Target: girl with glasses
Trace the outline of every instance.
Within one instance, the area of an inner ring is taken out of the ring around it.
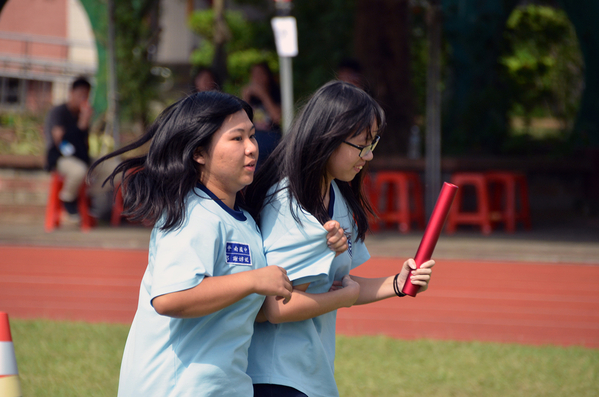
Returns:
[[[249,354],[248,374],[253,378],[255,396],[338,396],[334,375],[336,309],[357,304],[364,304],[399,295],[411,269],[416,267],[412,258],[404,262],[398,275],[373,279],[351,276],[350,271],[368,260],[370,256],[363,242],[368,228],[368,214],[373,212],[362,190],[363,169],[373,157],[373,153],[385,124],[384,111],[367,93],[351,84],[334,80],[320,88],[307,103],[296,118],[290,131],[257,173],[254,183],[248,188],[245,195],[250,211],[260,224],[267,263],[284,267],[293,285],[292,298],[287,304],[267,297],[262,310],[264,322],[256,323]],[[346,232],[348,251],[338,255],[324,249],[315,250],[311,243],[327,233],[321,226],[331,219],[337,221]],[[420,286],[420,293],[427,289],[434,261],[428,261],[412,273],[411,283]]]
[[[154,223],[150,241],[148,266],[141,282],[138,306],[125,347],[120,375],[119,396],[249,396],[253,394],[251,378],[246,374],[249,345],[255,319],[267,295],[287,301],[291,298],[292,287],[284,269],[277,266],[266,266],[261,236],[258,227],[249,213],[243,210],[239,192],[253,181],[258,154],[251,107],[245,102],[231,95],[215,91],[207,91],[194,94],[175,103],[162,112],[148,132],[136,141],[102,158],[92,166],[90,172],[103,161],[138,148],[149,142],[147,154],[124,160],[107,180],[113,183],[116,176],[122,175],[124,215],[133,220]]]

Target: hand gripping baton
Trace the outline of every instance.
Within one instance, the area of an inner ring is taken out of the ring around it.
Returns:
[[[435,247],[447,217],[458,188],[455,184],[444,183],[426,228],[422,239],[417,251],[414,259],[417,267],[418,268],[425,262],[431,259]],[[404,294],[415,297],[420,287],[411,283],[410,278],[412,271],[410,271],[406,281],[402,290]]]

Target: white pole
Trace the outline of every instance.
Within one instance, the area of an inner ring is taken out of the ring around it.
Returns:
[[[289,131],[294,115],[293,84],[292,57],[279,57],[281,88],[282,121],[282,134],[284,135]]]
[[[282,128],[282,135],[284,135],[289,131],[294,115],[293,75],[292,66],[292,57],[296,56],[298,52],[297,43],[297,27],[295,18],[290,16],[292,5],[290,0],[275,0],[275,4],[277,15],[271,22],[275,37],[275,41],[279,58],[281,92]]]

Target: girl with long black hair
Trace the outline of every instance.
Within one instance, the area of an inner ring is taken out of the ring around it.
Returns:
[[[293,285],[292,299],[286,304],[267,297],[262,310],[268,322],[256,323],[249,354],[248,374],[253,378],[255,396],[292,396],[329,397],[338,395],[334,377],[335,333],[336,309],[357,304],[364,304],[399,295],[411,269],[416,267],[413,259],[405,260],[398,275],[373,279],[349,276],[351,270],[368,260],[370,256],[363,242],[368,228],[368,215],[372,210],[362,191],[364,168],[369,161],[385,126],[384,111],[367,93],[351,84],[335,80],[320,88],[310,99],[294,121],[290,131],[257,173],[254,183],[246,191],[245,198],[261,228],[267,262],[284,267]],[[306,241],[313,240],[312,234],[322,233],[322,225],[332,219],[337,221],[346,232],[348,251],[335,257],[325,250],[315,251]],[[427,289],[434,261],[428,261],[412,273],[411,280],[422,292]]]
[[[125,216],[133,220],[154,223],[150,241],[148,265],[141,284],[138,306],[125,347],[119,383],[119,396],[252,396],[252,381],[246,373],[248,349],[256,316],[267,295],[286,301],[290,300],[292,287],[284,269],[266,265],[260,231],[249,213],[241,209],[238,193],[252,182],[258,154],[251,108],[247,103],[231,95],[214,91],[192,94],[165,109],[145,134],[136,141],[102,158],[93,164],[90,171],[107,159],[136,149],[149,142],[147,154],[125,160],[116,168],[107,181],[114,183],[115,177],[121,176]]]

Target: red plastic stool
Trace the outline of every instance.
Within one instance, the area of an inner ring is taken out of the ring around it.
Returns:
[[[59,193],[63,185],[63,177],[54,171],[51,176],[50,187],[46,209],[45,224],[45,231],[50,232],[60,226],[60,216],[63,210],[62,202],[59,198]],[[86,232],[90,230],[92,226],[92,220],[89,214],[89,201],[87,194],[86,184],[84,182],[80,188],[77,201],[79,214],[81,218],[81,230]]]
[[[527,180],[524,174],[514,172],[498,171],[486,172],[485,176],[489,185],[490,191],[492,198],[491,204],[492,218],[492,223],[502,222],[507,232],[511,233],[515,232],[517,222],[521,221],[526,230],[531,230],[531,221],[528,194]],[[517,205],[518,197],[519,199],[519,210]]]
[[[452,175],[451,182],[459,187],[448,217],[446,229],[447,233],[454,233],[458,224],[480,225],[483,234],[490,234],[492,230],[491,219],[491,215],[488,190],[487,179],[483,173],[456,173]],[[470,185],[475,188],[477,207],[475,211],[462,211],[463,186]]]
[[[116,188],[113,206],[112,205],[111,220],[111,225],[115,227],[120,225],[122,216],[123,208],[123,201],[122,192],[121,190],[122,186],[120,183]]]
[[[422,187],[418,174],[414,172],[381,171],[377,173],[371,195],[374,209],[378,217],[371,225],[372,230],[375,231],[379,229],[379,222],[397,223],[400,232],[405,233],[410,232],[412,223],[415,221],[419,228],[424,228],[425,222]],[[384,188],[386,188],[387,197],[385,204],[381,206],[380,199]],[[411,195],[413,199],[411,203],[410,199]]]

